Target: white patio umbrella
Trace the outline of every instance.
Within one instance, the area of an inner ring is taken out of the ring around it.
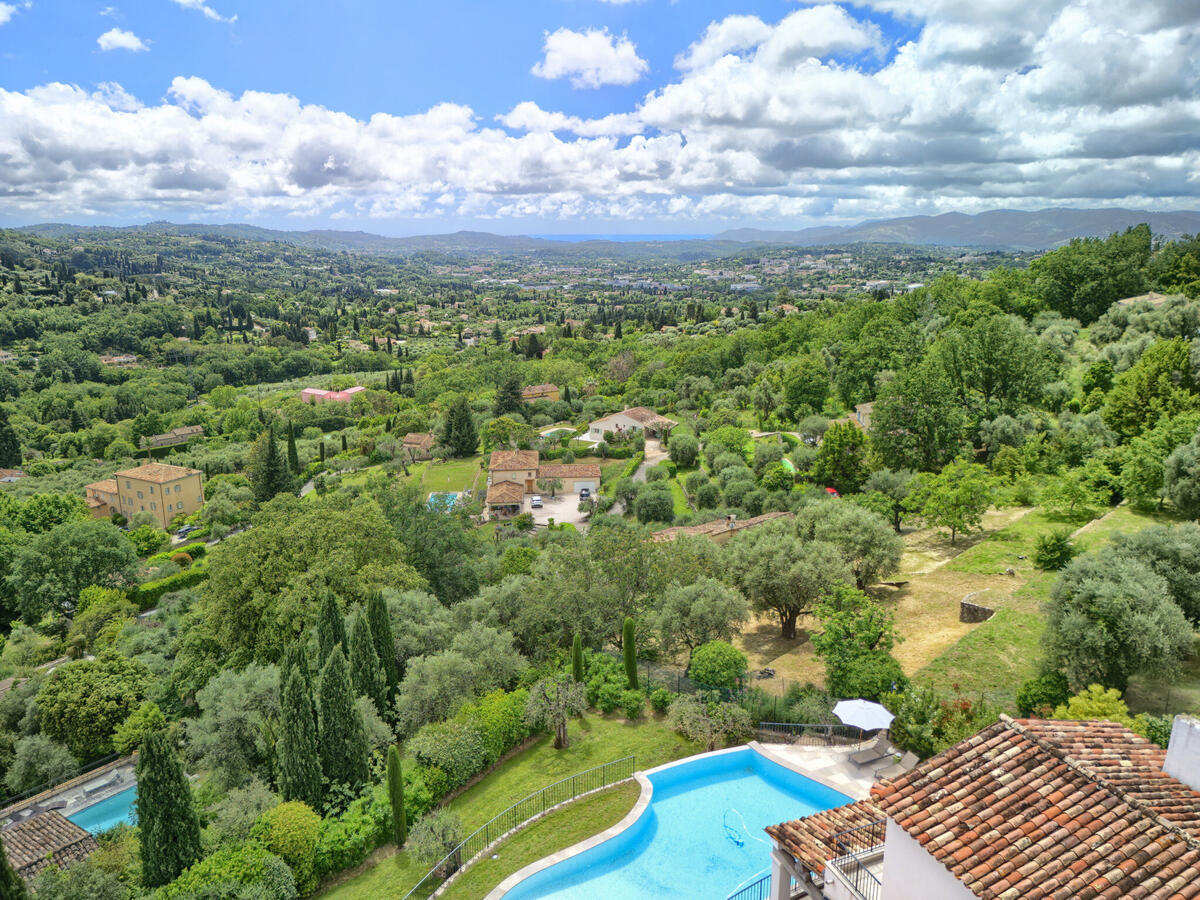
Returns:
[[[844,724],[858,727],[865,731],[871,731],[888,728],[894,717],[885,707],[878,703],[862,699],[842,700],[834,707],[833,712]]]

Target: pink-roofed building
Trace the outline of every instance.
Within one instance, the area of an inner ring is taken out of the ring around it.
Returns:
[[[364,386],[355,386],[342,391],[334,391],[311,388],[302,389],[300,396],[302,401],[306,403],[350,402],[356,394],[365,390]]]

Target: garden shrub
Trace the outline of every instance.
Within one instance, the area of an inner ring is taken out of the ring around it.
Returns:
[[[410,822],[416,820],[434,807],[437,798],[432,792],[425,780],[425,768],[417,766],[407,765],[403,769],[405,806]]]
[[[456,813],[444,807],[436,810],[421,819],[410,831],[407,847],[422,865],[432,866],[438,863],[461,842],[464,836],[462,825]],[[462,861],[452,859],[441,871],[442,876],[450,874]]]
[[[649,702],[656,713],[665,714],[671,703],[674,698],[674,694],[665,688],[660,687],[651,692],[649,696]]]
[[[666,468],[663,464],[659,464],[648,469],[646,473],[646,481],[649,483],[668,480],[669,474]]]
[[[165,717],[157,705],[151,701],[146,701],[135,710],[117,727],[112,740],[115,752],[122,755],[128,755],[141,744],[142,740],[148,733],[165,728],[167,724]]]
[[[693,655],[688,674],[693,681],[706,687],[730,690],[736,688],[747,671],[748,663],[745,654],[726,642],[717,640],[709,642],[697,648]]]
[[[524,713],[529,693],[524,690],[509,692],[497,690],[473,702],[465,704],[456,716],[456,721],[476,727],[481,734],[486,753],[483,768],[492,765],[506,752],[519,744],[531,734]]]
[[[1016,701],[1019,713],[1023,717],[1048,717],[1056,707],[1066,703],[1071,695],[1067,678],[1060,672],[1049,672],[1025,681],[1017,692]]]
[[[409,742],[408,750],[420,765],[441,769],[445,774],[449,790],[461,786],[488,765],[489,761],[482,731],[476,724],[459,721],[449,721],[425,725],[416,732]]]
[[[621,707],[627,719],[634,720],[641,718],[644,714],[645,710],[645,696],[641,691],[635,690],[625,690],[621,696]]]
[[[898,662],[884,649],[855,654],[834,665],[827,662],[827,688],[834,697],[846,699],[860,698],[875,701],[887,693],[904,690],[908,684],[908,679]]]
[[[290,869],[276,856],[256,842],[249,842],[240,846],[221,849],[190,867],[174,881],[160,889],[155,896],[157,900],[190,900],[194,897],[210,896],[206,890],[215,885],[234,884],[248,887],[259,886],[273,900],[293,900],[298,894]]]
[[[621,706],[624,692],[623,685],[611,682],[605,682],[598,691],[595,706],[605,713],[611,713]]]
[[[178,552],[171,555],[170,560],[180,567],[182,569],[186,569],[192,564],[193,559],[189,554],[182,552]]]
[[[317,845],[314,854],[314,870],[318,880],[326,875],[359,865],[376,848],[389,839],[391,828],[391,812],[384,785],[376,785],[368,795],[355,799],[340,816],[329,816],[321,820]]]
[[[585,681],[588,706],[603,708],[600,704],[600,691],[608,685],[615,690],[618,696],[608,711],[613,711],[619,704],[619,694],[626,688],[626,679],[622,662],[606,654],[598,653],[585,653]],[[611,699],[611,691],[605,696]]]
[[[1070,530],[1060,529],[1048,534],[1040,535],[1037,540],[1033,558],[1036,566],[1043,571],[1056,571],[1062,569],[1069,563],[1076,553],[1076,549],[1072,541]]]
[[[250,835],[287,864],[292,872],[297,890],[303,895],[310,893],[317,887],[317,874],[315,870],[315,853],[318,843],[321,821],[320,816],[301,801],[289,801],[267,810],[253,827]]]
[[[206,580],[209,575],[207,568],[194,566],[189,569],[156,581],[148,582],[131,588],[129,595],[131,601],[143,610],[152,609],[165,594],[196,586]]]

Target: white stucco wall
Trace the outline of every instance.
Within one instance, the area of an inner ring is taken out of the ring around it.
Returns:
[[[943,865],[927,853],[917,841],[889,819],[886,827],[884,863],[881,900],[977,900],[976,895],[963,886]]]
[[[1188,715],[1177,715],[1174,720],[1163,772],[1186,784],[1194,790],[1200,791],[1200,718]]]

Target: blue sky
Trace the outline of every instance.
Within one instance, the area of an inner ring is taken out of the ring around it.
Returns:
[[[0,178],[0,223],[39,221],[243,220],[285,227],[327,226],[405,233],[475,227],[508,232],[702,232],[743,225],[784,227],[924,212],[1052,205],[1196,208],[1200,139],[1200,26],[1194,4],[1135,0],[864,0],[865,5],[697,0],[494,0],[295,2],[232,0],[147,0],[109,5],[75,0],[2,0],[0,9]]]

